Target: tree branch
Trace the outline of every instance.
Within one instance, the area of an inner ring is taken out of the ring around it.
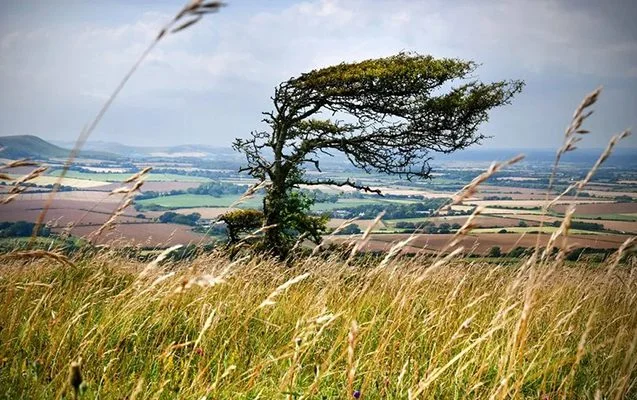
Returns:
[[[327,179],[312,181],[301,180],[297,183],[301,185],[306,185],[311,186],[322,185],[337,186],[339,187],[348,186],[358,190],[362,190],[369,193],[375,193],[381,196],[383,195],[380,189],[374,189],[369,186],[361,185],[352,182],[349,178],[344,181],[336,181],[332,179]]]

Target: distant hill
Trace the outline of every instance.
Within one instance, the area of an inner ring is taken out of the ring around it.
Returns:
[[[171,146],[130,146],[114,142],[88,141],[81,152],[81,157],[115,161],[136,159],[168,161],[185,158],[206,163],[207,168],[221,168],[220,164],[225,168],[234,168],[244,164],[244,156],[230,148],[198,144],[186,144]],[[526,155],[524,162],[537,164],[539,163],[552,165],[556,153],[556,149],[494,149],[475,147],[448,154],[431,153],[434,167],[450,163],[467,162],[480,162],[487,163],[498,160],[505,160],[521,153]],[[54,144],[32,135],[0,137],[0,157],[9,158],[31,158],[42,159],[67,157],[74,143],[58,141]],[[633,167],[637,165],[636,148],[617,148],[605,163],[605,166],[626,167]],[[602,149],[578,149],[577,151],[568,153],[562,159],[562,163],[585,164],[592,165],[603,151]],[[320,156],[322,165],[328,169],[347,170],[356,170],[342,154],[334,153],[334,157]]]
[[[198,144],[186,144],[170,146],[130,146],[114,142],[94,141],[90,141],[85,144],[84,148],[88,150],[100,150],[123,155],[135,158],[159,158],[163,159],[178,158],[199,158],[213,160],[243,160],[241,155],[228,147],[220,147]],[[68,143],[58,142],[58,144],[66,145]]]
[[[0,157],[12,159],[24,158],[39,159],[64,158],[68,157],[71,150],[60,147],[33,135],[17,135],[13,136],[6,136],[0,137]],[[82,150],[80,155],[85,158],[93,158],[107,160],[117,160],[122,158],[122,157],[112,153],[101,151]]]

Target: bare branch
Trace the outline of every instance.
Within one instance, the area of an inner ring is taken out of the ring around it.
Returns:
[[[353,182],[349,178],[344,181],[336,181],[332,179],[326,179],[313,181],[309,181],[305,180],[299,181],[299,184],[304,185],[312,186],[321,185],[338,186],[339,187],[348,186],[358,190],[362,190],[369,193],[375,193],[382,196],[382,193],[380,189],[374,189],[369,186],[357,184]]]

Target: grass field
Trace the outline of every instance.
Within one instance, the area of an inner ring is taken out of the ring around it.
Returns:
[[[121,182],[130,177],[133,174],[125,173],[94,173],[74,171],[68,171],[66,177],[76,179],[100,181],[107,182]],[[152,172],[145,176],[145,181],[156,181],[160,182],[169,181],[194,182],[200,182],[202,183],[211,181],[209,178],[176,174],[154,173]],[[49,176],[60,176],[61,170],[50,171]]]
[[[157,205],[163,207],[172,209],[183,208],[210,207],[228,207],[239,199],[240,196],[234,195],[215,197],[207,195],[183,194],[184,195],[164,196],[155,198],[140,200],[135,202],[144,206],[153,205]],[[256,195],[255,197],[246,201],[241,203],[240,207],[248,208],[261,206],[262,199]]]
[[[388,199],[369,197],[371,198],[356,199],[358,198],[344,198],[340,199],[335,203],[315,203],[312,207],[312,211],[329,211],[337,209],[356,207],[357,206],[371,204],[384,204],[388,203],[401,204],[408,204],[417,202],[417,200]]]
[[[229,196],[215,197],[204,195],[185,194],[183,195],[165,196],[149,199],[140,200],[136,202],[144,206],[151,205],[158,205],[170,209],[183,208],[208,207],[228,207],[236,201],[241,196]],[[335,209],[344,208],[355,207],[359,205],[386,203],[411,203],[412,201],[401,200],[363,199],[354,199],[347,198],[340,199],[335,203],[317,203],[312,206],[312,211],[330,211]],[[245,208],[260,208],[262,205],[262,196],[256,196],[242,203],[238,207]]]
[[[359,261],[366,267],[345,266],[340,256],[311,258],[288,267],[253,256],[233,262],[219,255],[204,256],[184,264],[157,266],[136,262],[105,251],[90,258],[73,260],[76,266],[61,265],[50,259],[31,259],[28,269],[22,260],[4,261],[0,283],[0,390],[5,398],[71,398],[76,386],[83,394],[78,398],[197,399],[351,399],[404,399],[517,398],[542,399],[630,399],[637,395],[637,295],[637,276],[630,271],[631,264],[608,263],[597,268],[572,268],[550,263],[523,268],[523,262],[502,264],[449,259],[438,262],[431,258],[396,260],[379,265],[378,260]]]
[[[628,213],[628,214],[613,213],[611,214],[576,214],[578,218],[587,219],[599,220],[620,221],[626,221],[637,222],[637,214]]]

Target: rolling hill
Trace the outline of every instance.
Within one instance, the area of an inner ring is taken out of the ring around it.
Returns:
[[[70,150],[55,145],[33,135],[15,135],[13,136],[6,136],[0,137],[0,157],[12,159],[27,158],[44,160],[42,159],[63,158],[68,157]],[[82,150],[81,156],[87,158],[94,158],[106,160],[117,160],[122,158],[121,156],[108,152],[88,150]]]

